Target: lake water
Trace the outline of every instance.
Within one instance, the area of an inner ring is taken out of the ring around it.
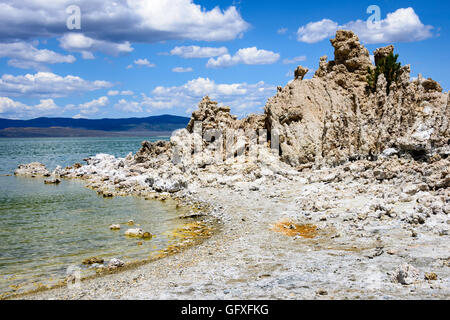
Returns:
[[[107,261],[113,257],[128,261],[144,260],[170,244],[170,231],[183,226],[178,218],[183,209],[177,209],[175,204],[150,201],[135,197],[123,197],[108,199],[98,196],[96,192],[85,188],[82,181],[65,180],[59,185],[45,185],[42,179],[23,178],[4,175],[11,174],[19,164],[37,161],[45,164],[51,170],[58,165],[67,166],[99,153],[106,153],[121,157],[138,150],[144,138],[42,138],[38,139],[0,139],[0,210],[0,293],[28,290],[38,287],[39,283],[48,284],[65,277],[68,266],[79,266],[89,274],[90,270],[80,264],[83,259],[93,257],[100,257]],[[139,227],[156,235],[150,241],[126,238],[124,233],[128,226],[123,224],[132,218]],[[123,228],[119,231],[109,231],[109,225],[119,223]]]

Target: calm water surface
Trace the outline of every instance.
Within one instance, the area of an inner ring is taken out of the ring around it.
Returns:
[[[45,284],[64,278],[69,266],[81,266],[84,272],[90,271],[80,264],[83,259],[95,256],[108,260],[115,257],[128,261],[142,260],[168,245],[170,231],[181,226],[181,222],[176,218],[182,213],[174,204],[149,201],[134,197],[125,197],[105,199],[83,185],[81,181],[64,180],[60,185],[45,185],[42,179],[34,179],[5,176],[12,173],[18,164],[36,161],[46,164],[48,168],[53,169],[58,165],[67,166],[99,153],[106,153],[121,157],[138,150],[144,138],[54,138],[32,139],[0,139],[0,199],[0,293],[8,292],[19,286],[20,290],[32,289],[39,283]],[[123,224],[132,219],[142,228],[156,236],[139,247],[139,240],[127,238],[123,234],[129,226]],[[107,227],[114,223],[121,223],[122,230],[113,232]]]

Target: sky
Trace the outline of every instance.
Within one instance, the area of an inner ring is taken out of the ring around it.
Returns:
[[[38,117],[111,118],[143,117],[166,114],[190,116],[203,96],[208,95],[221,104],[230,106],[233,114],[243,117],[251,113],[261,113],[268,98],[276,94],[276,86],[284,86],[293,79],[295,69],[299,64],[310,69],[307,78],[313,76],[321,56],[327,55],[330,61],[335,56],[329,41],[338,29],[352,29],[371,53],[377,48],[394,44],[400,63],[412,65],[412,78],[420,74],[438,81],[447,92],[450,86],[448,75],[450,70],[449,1],[405,1],[399,0],[341,1],[195,0],[0,0],[0,118],[29,119]]]

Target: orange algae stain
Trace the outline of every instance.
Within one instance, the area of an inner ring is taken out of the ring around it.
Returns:
[[[167,248],[159,251],[159,253],[155,256],[158,258],[162,258],[166,256],[175,254],[181,252],[183,248],[189,247],[194,245],[198,240],[207,238],[211,237],[213,230],[210,226],[203,222],[198,221],[195,222],[183,224],[183,226],[167,233],[166,233],[169,238],[169,244]]]
[[[309,239],[314,239],[317,235],[317,226],[309,224],[304,224],[300,225],[288,220],[278,221],[272,228],[272,231],[278,232],[290,237],[299,236]]]

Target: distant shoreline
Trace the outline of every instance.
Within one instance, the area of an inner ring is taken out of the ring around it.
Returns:
[[[190,118],[168,115],[154,116],[144,118],[103,119],[84,119],[62,118],[40,118],[25,120],[0,119],[0,138],[32,138],[55,137],[111,137],[170,136],[172,132],[178,129],[185,128],[190,120]]]
[[[0,138],[59,138],[93,137],[91,138],[100,137],[142,137],[146,136],[153,137],[170,137],[173,131],[113,131],[91,130],[80,129],[60,127],[42,128],[37,128],[31,127],[29,128],[8,128],[0,130]]]

